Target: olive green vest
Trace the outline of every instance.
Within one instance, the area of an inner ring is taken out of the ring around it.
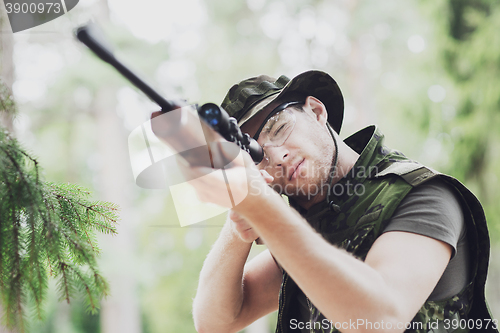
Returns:
[[[484,291],[489,259],[489,238],[485,217],[481,206],[476,197],[457,180],[449,176],[441,174],[407,158],[399,152],[386,148],[383,144],[383,136],[375,126],[370,126],[356,133],[344,141],[361,155],[348,175],[332,186],[330,201],[317,204],[307,211],[296,207],[305,219],[330,243],[346,250],[362,260],[364,260],[374,241],[381,235],[399,204],[413,187],[417,186],[434,177],[440,177],[454,188],[462,202],[471,252],[471,272],[472,282],[454,297],[438,302],[426,301],[411,323],[413,329],[409,329],[405,332],[430,332],[434,333],[451,332],[473,332],[466,327],[478,327],[481,323],[481,332],[498,332],[495,324],[491,319],[485,300]],[[280,294],[278,320],[276,332],[293,332],[297,322],[308,323],[311,332],[337,332],[334,322],[326,325],[326,319],[307,298],[310,318],[305,318],[298,301],[303,294],[289,275],[284,271]],[[472,323],[474,319],[482,322]]]

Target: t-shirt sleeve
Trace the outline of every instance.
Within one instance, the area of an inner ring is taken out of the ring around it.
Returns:
[[[452,246],[453,250],[452,259],[457,251],[457,246],[459,239],[465,234],[464,218],[460,202],[453,190],[442,179],[433,179],[411,190],[409,194],[405,197],[396,210],[391,220],[383,232],[396,231],[404,231],[418,234],[433,238],[444,242]]]

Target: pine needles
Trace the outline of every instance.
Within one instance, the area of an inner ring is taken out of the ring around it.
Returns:
[[[96,240],[96,231],[108,234],[116,234],[117,206],[111,203],[89,200],[90,193],[81,187],[69,184],[57,184],[45,182],[41,179],[39,166],[36,160],[24,151],[14,139],[4,130],[0,128],[0,290],[1,302],[5,310],[5,324],[22,332],[26,331],[28,304],[34,304],[36,316],[42,317],[42,307],[47,291],[49,278],[56,278],[60,300],[68,301],[81,292],[85,295],[87,310],[95,313],[99,307],[99,300],[108,293],[108,285],[98,271],[96,260],[99,250]]]
[[[17,110],[11,92],[1,78],[0,79],[0,112],[4,112],[7,114],[11,115],[15,115]]]

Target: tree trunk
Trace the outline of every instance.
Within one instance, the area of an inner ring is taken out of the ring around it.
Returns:
[[[0,67],[0,77],[4,84],[12,91],[13,77],[13,37],[7,16],[5,12],[4,6],[0,6],[0,60],[1,58]],[[12,115],[8,114],[4,112],[0,112],[0,124],[8,129],[12,134],[13,132]],[[2,325],[0,321],[0,333],[14,333],[17,331],[9,330]],[[3,318],[4,310],[0,303],[0,318]]]
[[[101,265],[103,273],[110,283],[110,295],[102,302],[101,313],[101,333],[136,333],[141,332],[140,313],[137,291],[137,286],[134,269],[134,265],[136,254],[136,240],[131,209],[132,202],[130,189],[133,184],[133,178],[127,151],[127,137],[122,124],[122,120],[116,114],[115,89],[111,88],[100,90],[96,97],[96,113],[99,161],[100,159],[99,184],[100,199],[113,202],[120,206],[120,219],[116,236],[101,236],[99,242],[102,246],[102,256]]]
[[[367,70],[364,63],[361,41],[362,33],[357,33],[351,41],[351,52],[347,59],[346,63],[348,72],[348,83],[352,95],[351,102],[355,109],[355,128],[359,129],[371,124],[376,123],[376,113],[374,107],[373,89],[370,85],[370,79],[367,74]],[[348,13],[351,19],[356,16],[356,11],[360,5],[358,0],[350,0],[346,3]]]
[[[9,24],[9,21],[4,6],[0,6],[0,60],[0,77],[4,84],[12,91],[12,87],[14,79],[13,50],[13,34]],[[0,112],[0,124],[8,129],[9,132],[13,133],[13,118],[11,114]]]
[[[116,88],[102,85],[94,98],[94,109],[97,128],[97,139],[99,160],[98,187],[99,196],[102,200],[117,203],[120,207],[120,219],[117,229],[118,234],[114,237],[108,236],[100,236],[99,243],[102,249],[102,255],[100,265],[103,274],[110,284],[110,295],[101,304],[100,316],[102,333],[141,333],[140,311],[137,293],[137,286],[134,269],[134,259],[136,255],[136,242],[135,231],[133,227],[130,208],[132,204],[129,190],[133,180],[127,149],[128,140],[121,121],[116,112]],[[100,25],[106,25],[109,21],[109,8],[107,0],[102,0],[93,5],[93,16]]]

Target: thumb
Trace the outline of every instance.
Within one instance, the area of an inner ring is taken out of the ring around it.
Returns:
[[[274,177],[272,176],[266,171],[262,169],[258,171],[260,171],[260,172],[267,184],[271,183],[274,179]]]

